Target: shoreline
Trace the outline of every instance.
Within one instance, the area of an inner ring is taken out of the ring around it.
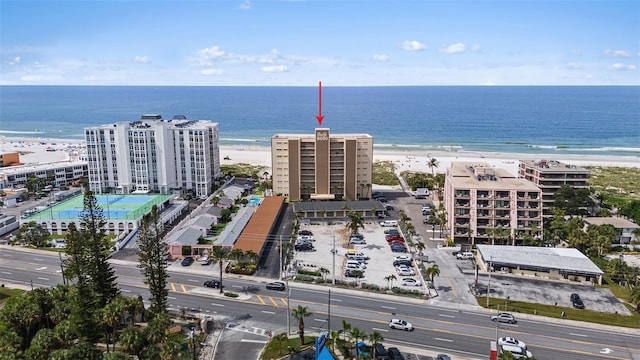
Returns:
[[[540,153],[536,154],[464,151],[437,151],[417,148],[413,149],[394,149],[390,148],[378,149],[374,148],[373,157],[374,162],[381,161],[391,161],[396,167],[397,172],[408,170],[429,173],[445,173],[451,162],[483,162],[495,167],[502,168],[517,176],[519,160],[555,160],[572,165],[583,166],[631,167],[636,168],[640,167],[640,156],[587,155],[577,154],[565,154],[561,155]],[[0,136],[0,152],[22,152],[26,154],[20,156],[21,162],[28,164],[75,160],[82,157],[86,152],[84,140],[53,138],[37,138]],[[253,144],[241,144],[239,145],[219,145],[221,166],[242,163],[271,168],[271,156],[270,147]],[[435,158],[439,163],[438,167],[429,168],[427,164],[431,158]]]

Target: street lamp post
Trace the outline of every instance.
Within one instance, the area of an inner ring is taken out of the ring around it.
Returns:
[[[336,277],[335,272],[336,274],[336,254],[337,250],[335,245],[335,241],[336,239],[334,234],[333,239],[333,246],[332,250],[333,258],[332,280],[332,285],[335,285]]]
[[[288,338],[291,333],[290,328],[291,328],[290,319],[291,315],[290,310],[290,300],[291,290],[289,287],[289,283],[287,278],[286,282],[287,286],[287,332],[287,336]]]
[[[435,238],[435,224],[432,224],[432,239]]]

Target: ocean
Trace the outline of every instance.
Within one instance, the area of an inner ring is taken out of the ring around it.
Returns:
[[[640,156],[640,86],[608,86],[590,87],[568,86],[526,86],[510,87],[488,86],[344,87],[322,86],[322,113],[325,117],[321,127],[330,127],[332,133],[367,133],[373,136],[376,149],[449,151],[462,153],[468,151],[561,155],[574,154],[629,156]],[[0,86],[0,135],[17,137],[83,139],[83,127],[138,120],[142,114],[157,113],[166,118],[184,114],[187,118],[212,120],[219,123],[221,144],[238,144],[269,146],[270,137],[277,133],[312,133],[318,126],[319,96],[317,87],[223,87],[93,86]]]

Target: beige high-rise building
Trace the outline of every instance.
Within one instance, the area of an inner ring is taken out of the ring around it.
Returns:
[[[542,234],[542,205],[541,190],[528,180],[518,178],[504,169],[495,168],[485,163],[478,164],[470,163],[454,162],[447,170],[445,179],[444,202],[447,215],[447,228],[450,229],[451,236],[456,243],[467,243],[501,245],[513,245],[522,244],[523,240],[529,236],[534,238]]]
[[[316,128],[314,134],[275,134],[271,140],[272,169],[273,193],[288,197],[290,201],[315,199],[320,200],[354,200],[371,197],[373,157],[373,138],[367,134],[330,134],[330,128]]]

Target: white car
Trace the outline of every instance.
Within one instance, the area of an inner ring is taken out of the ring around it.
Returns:
[[[351,237],[349,243],[352,244],[366,244],[366,241],[362,238],[355,237]]]
[[[313,236],[307,235],[302,235],[297,238],[297,241],[302,241],[304,242],[313,241]]]
[[[527,349],[527,345],[523,342],[516,339],[512,337],[503,337],[499,338],[498,343],[501,346],[508,345],[515,346],[519,347],[523,349]]]
[[[389,322],[389,327],[393,329],[398,329],[408,331],[413,331],[413,325],[410,323],[404,320],[395,318],[392,318]]]
[[[407,255],[399,255],[394,258],[394,260],[401,260],[412,261],[412,257]]]
[[[401,280],[401,284],[405,286],[421,286],[421,283],[417,280],[413,278],[404,278]]]
[[[414,276],[415,274],[414,270],[411,269],[406,267],[397,267],[396,270],[399,276]]]

